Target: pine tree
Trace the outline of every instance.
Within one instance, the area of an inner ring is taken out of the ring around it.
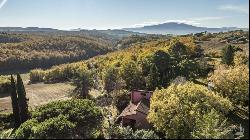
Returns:
[[[233,64],[234,56],[234,47],[230,45],[226,46],[224,49],[223,47],[222,54],[222,63],[229,65],[232,65]]]
[[[76,88],[75,90],[78,92],[79,92],[80,97],[83,98],[87,98],[89,95],[89,91],[93,85],[94,83],[92,73],[91,71],[85,71],[81,73],[80,72],[79,78],[74,81],[74,86],[75,84]]]
[[[26,94],[22,79],[21,78],[20,74],[17,74],[17,84],[16,84],[18,96],[18,101],[20,112],[20,119],[21,123],[26,122],[24,121],[28,120],[29,116],[28,107],[28,101],[27,103],[28,99],[26,98]]]
[[[20,125],[20,120],[19,111],[18,100],[17,95],[15,82],[13,77],[11,74],[11,95],[12,105],[13,113],[15,124],[15,128],[18,128]]]

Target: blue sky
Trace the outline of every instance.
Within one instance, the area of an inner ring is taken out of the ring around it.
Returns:
[[[38,27],[48,27],[60,29],[73,29],[77,28],[90,29],[109,29],[131,27],[138,27],[146,25],[156,24],[173,21],[186,23],[199,26],[214,27],[223,27],[227,26],[240,27],[249,27],[249,0],[0,0],[0,27],[8,26],[21,27],[35,26]]]

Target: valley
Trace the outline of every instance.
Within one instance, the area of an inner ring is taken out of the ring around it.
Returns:
[[[0,122],[2,126],[0,130],[2,137],[12,131],[16,138],[23,138],[23,125],[31,126],[29,135],[24,138],[41,137],[33,129],[41,129],[39,125],[49,127],[47,123],[54,121],[51,125],[67,125],[69,133],[65,133],[65,137],[86,138],[87,134],[94,138],[100,137],[109,138],[128,137],[122,133],[128,132],[135,138],[140,138],[137,133],[142,132],[150,135],[146,138],[162,138],[166,135],[171,138],[177,137],[169,133],[173,127],[174,132],[183,137],[204,137],[199,131],[184,127],[188,133],[179,132],[179,127],[189,122],[179,121],[186,119],[182,115],[191,120],[196,118],[195,128],[215,122],[209,119],[217,119],[218,123],[228,119],[227,125],[220,128],[222,132],[230,130],[225,136],[232,138],[233,130],[238,130],[241,123],[245,127],[250,118],[246,115],[249,111],[248,103],[249,65],[249,32],[241,30],[215,33],[203,32],[193,34],[179,35],[139,34],[134,32],[106,30],[100,31],[80,31],[18,31],[2,32],[0,42],[0,68],[1,72],[0,81]],[[29,119],[20,126],[17,131],[14,131],[13,114],[13,90],[18,94],[18,99],[26,92],[28,110],[31,114]],[[92,129],[88,131],[80,132],[72,130],[82,130],[84,125]],[[163,117],[167,117],[177,125],[173,126]],[[246,128],[247,134],[243,137],[248,137],[248,128]],[[21,72],[21,80],[17,76]],[[13,74],[12,82],[9,74]],[[174,118],[172,114],[180,114]],[[219,126],[215,125],[210,131]],[[56,128],[55,132],[61,132]],[[47,133],[47,130],[40,130]],[[140,115],[141,111],[145,115]],[[123,127],[128,125],[131,127]]]
[[[154,139],[249,139],[249,0],[0,0],[0,139]]]

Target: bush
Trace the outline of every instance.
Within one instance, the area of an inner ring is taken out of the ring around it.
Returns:
[[[234,58],[234,62],[235,66],[243,65],[244,64],[248,64],[249,62],[249,55],[245,54],[247,53],[240,52],[236,52]]]
[[[167,138],[192,138],[191,133],[195,130],[196,126],[194,122],[201,119],[203,115],[209,113],[214,108],[220,115],[222,117],[229,112],[232,108],[232,103],[228,100],[217,95],[213,92],[209,91],[206,87],[189,82],[182,85],[177,85],[171,84],[167,89],[157,90],[152,94],[150,108],[148,116],[148,121],[160,132],[165,134]]]
[[[60,115],[57,117],[55,117],[51,118],[39,123],[36,119],[31,119],[22,124],[16,131],[14,137],[18,139],[27,139],[25,138],[34,139],[50,139],[54,138],[59,139],[72,138],[72,136],[75,126],[72,122],[68,121],[68,119],[66,116]]]
[[[94,136],[92,132],[97,130],[98,126],[101,124],[102,118],[101,110],[97,107],[95,105],[92,101],[89,100],[73,99],[72,100],[52,102],[48,104],[42,106],[36,109],[32,114],[32,118],[21,125],[17,130],[15,134],[15,138],[93,138]]]
[[[11,136],[13,132],[14,129],[12,128],[1,132],[0,130],[0,139],[8,139],[13,138]]]
[[[233,63],[235,50],[233,49],[236,47],[229,45],[227,46],[225,46],[222,51],[222,62],[223,64],[232,65]]]
[[[193,133],[192,131],[192,137],[198,139],[229,139],[229,138],[233,139],[234,137],[232,133],[232,128],[225,122],[227,121],[222,119],[224,118],[221,118],[220,114],[214,110],[212,110],[212,111],[208,113],[203,115],[201,119],[197,119],[195,123],[196,123],[196,127],[194,131]]]
[[[7,94],[5,93],[9,94],[11,89],[10,77],[4,76],[0,76],[0,94]]]
[[[135,131],[133,135],[133,139],[159,139],[159,138],[155,133],[154,131],[150,130],[138,130],[136,131]]]
[[[33,69],[35,70],[31,70],[30,73],[30,82],[33,83],[40,82],[44,81],[45,73],[43,70],[39,69]]]
[[[58,82],[62,82],[67,81],[76,77],[79,77],[83,72],[88,70],[86,63],[82,62],[77,62],[79,63],[63,64],[59,66],[54,66],[50,69],[44,71],[44,70],[39,69],[35,69],[30,71],[30,80],[32,83],[37,82],[42,82],[42,81],[50,83]]]
[[[135,130],[134,132],[132,128],[128,126],[129,127],[114,126],[109,132],[110,133],[109,135],[111,139],[159,139],[159,138],[155,133],[154,131],[150,130]]]
[[[14,122],[13,124],[14,120],[14,117],[12,113],[0,113],[0,131],[2,131],[6,129],[10,129],[10,128],[14,127]]]
[[[132,128],[128,127],[125,127],[117,126],[113,128],[111,132],[110,130],[111,135],[110,133],[111,139],[132,139],[133,137],[133,132]]]
[[[39,122],[35,119],[31,119],[25,122],[15,131],[14,138],[20,139],[24,139],[31,138],[33,137],[32,127],[33,128],[34,126],[35,128],[38,123]]]
[[[43,122],[38,124],[35,128],[32,129],[34,137],[32,138],[45,139],[50,139],[54,138],[59,139],[72,138],[72,136],[75,126],[72,122],[68,121],[68,118],[62,115],[60,115],[57,117],[48,119]]]

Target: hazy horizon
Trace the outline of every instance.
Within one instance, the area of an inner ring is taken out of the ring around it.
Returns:
[[[155,25],[168,22],[173,22],[184,23],[200,27],[216,28],[229,27],[248,28],[249,24],[249,0],[202,0],[204,1],[196,0],[192,0],[192,2],[184,0],[167,1],[161,0],[142,0],[138,1],[130,0],[65,0],[21,0],[0,0],[0,27],[29,27],[52,28],[61,30],[84,29],[89,29],[87,30],[95,29],[99,30],[104,29],[118,29],[136,27],[141,27],[147,25]]]

